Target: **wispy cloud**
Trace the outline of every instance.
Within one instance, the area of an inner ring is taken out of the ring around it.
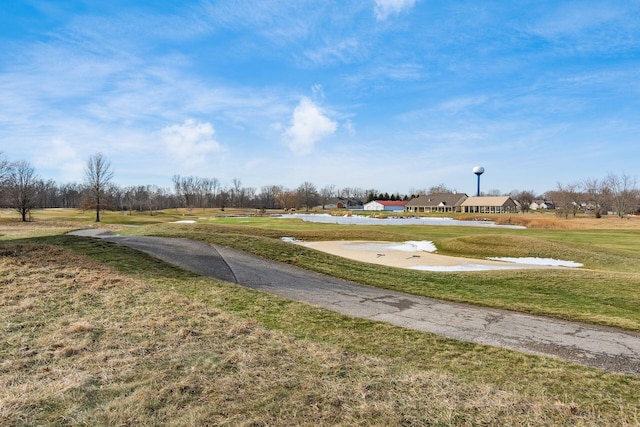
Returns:
[[[294,110],[290,127],[286,129],[284,133],[287,145],[293,153],[300,155],[305,155],[310,153],[313,149],[315,144],[321,140],[335,133],[337,127],[337,123],[330,119],[326,114],[321,107],[317,106],[312,100],[303,96],[301,100]]]
[[[568,53],[596,53],[610,55],[615,52],[636,51],[639,42],[637,29],[640,24],[640,8],[637,3],[629,2],[586,2],[570,3],[566,2],[555,5],[545,13],[533,19],[525,30],[536,36],[541,37],[560,50],[564,55]]]
[[[374,10],[377,20],[385,20],[391,15],[400,13],[405,10],[412,8],[416,2],[416,0],[375,0]]]
[[[214,137],[215,131],[212,125],[207,122],[199,122],[193,119],[187,119],[183,123],[164,127],[160,132],[161,137],[168,152],[174,159],[183,164],[202,164],[206,159],[207,154],[223,150],[222,146]]]
[[[325,65],[337,62],[348,64],[367,56],[366,50],[357,38],[350,38],[348,39],[328,42],[324,45],[313,50],[305,50],[304,55],[306,61],[314,65]]]
[[[77,180],[79,176],[82,176],[85,162],[75,148],[73,144],[60,138],[56,137],[50,143],[49,149],[45,151],[39,151],[34,160],[35,167],[41,170],[49,170],[53,168],[64,171],[62,175],[65,181],[72,181]]]

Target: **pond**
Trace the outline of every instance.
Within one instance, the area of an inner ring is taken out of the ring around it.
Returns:
[[[376,218],[361,216],[334,216],[327,214],[286,214],[279,218],[298,218],[308,222],[326,223],[348,225],[427,225],[485,227],[494,228],[527,229],[523,226],[509,225],[497,225],[491,221],[464,221],[443,217],[398,217]]]

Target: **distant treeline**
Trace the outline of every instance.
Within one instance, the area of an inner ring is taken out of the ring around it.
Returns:
[[[109,179],[98,188],[93,188],[90,163],[85,171],[86,179],[81,183],[59,183],[41,178],[30,164],[24,161],[10,161],[0,152],[0,205],[4,208],[14,208],[25,217],[31,209],[44,208],[65,208],[94,209],[98,194],[102,209],[145,212],[153,213],[158,210],[176,208],[200,209],[213,208],[294,209],[309,209],[328,204],[334,198],[353,200],[364,203],[374,200],[409,200],[422,194],[449,193],[457,192],[443,184],[417,190],[412,190],[410,194],[390,193],[371,188],[326,186],[319,188],[312,182],[303,182],[295,189],[276,184],[266,185],[259,188],[243,186],[240,179],[233,178],[230,185],[224,185],[216,178],[173,175],[172,180],[173,188],[162,188],[154,184],[122,187],[115,184]],[[527,211],[534,201],[550,201],[559,215],[569,216],[581,211],[592,213],[597,217],[612,211],[619,215],[637,212],[640,205],[636,179],[626,174],[618,175],[611,173],[603,179],[585,179],[578,183],[566,185],[558,184],[557,188],[538,195],[531,191],[512,191],[507,194],[502,194],[497,190],[492,190],[486,195],[507,195],[517,201],[522,211]],[[107,176],[111,177],[110,163],[105,162]],[[99,159],[107,160],[100,155]]]

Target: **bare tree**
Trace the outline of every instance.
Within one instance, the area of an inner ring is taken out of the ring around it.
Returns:
[[[61,207],[65,208],[69,208],[76,207],[80,206],[82,194],[82,188],[80,184],[74,183],[66,183],[68,184],[63,184],[60,188]]]
[[[123,200],[123,215],[125,210],[125,205],[128,210],[130,217],[133,213],[133,211],[137,202],[137,195],[136,191],[134,187],[128,187],[124,189]]]
[[[439,185],[433,186],[429,188],[427,193],[425,194],[432,194],[451,193],[457,193],[456,189],[451,189],[444,184],[445,183],[440,183]]]
[[[519,191],[512,192],[512,196],[520,205],[521,212],[525,212],[529,211],[531,205],[535,199],[535,194],[533,190],[525,190],[517,192]]]
[[[112,179],[114,174],[109,160],[101,153],[97,153],[90,157],[85,168],[85,182],[88,189],[90,199],[92,204],[95,208],[96,214],[96,222],[100,222],[100,211],[104,209],[105,205],[106,191],[108,185]]]
[[[274,209],[278,201],[278,195],[284,191],[283,187],[279,185],[269,185],[267,186],[262,186],[260,194],[261,205],[260,207],[264,209]]]
[[[199,187],[201,191],[202,202],[202,206],[203,210],[208,207],[212,207],[213,202],[216,198],[219,186],[219,182],[217,178],[211,178],[213,179],[204,178],[199,181]]]
[[[572,213],[574,218],[579,208],[578,191],[577,193],[578,184],[571,184],[564,186],[559,182],[557,185],[557,190],[548,192],[547,196],[552,199],[556,207],[556,212],[558,216],[564,216],[566,219]]]
[[[229,190],[225,188],[221,188],[220,192],[218,194],[217,199],[216,197],[218,206],[220,206],[221,210],[224,211],[225,209],[229,204],[230,198],[231,198]]]
[[[158,210],[159,200],[163,193],[162,189],[155,185],[146,185],[146,195],[147,197],[145,201],[148,208],[152,217],[155,210]]]
[[[307,181],[300,185],[297,190],[299,201],[301,205],[306,207],[307,213],[313,206],[317,205],[319,196],[315,185]]]
[[[637,200],[638,190],[635,188],[636,184],[636,178],[630,176],[624,173],[622,175],[618,176],[612,173],[609,173],[605,180],[606,186],[610,192],[612,206],[619,217],[623,218],[625,214],[631,210],[634,200]]]
[[[3,201],[4,197],[4,193],[11,169],[11,165],[8,159],[4,156],[2,152],[0,152],[0,206],[2,206]]]
[[[324,209],[326,204],[331,198],[335,197],[336,191],[336,186],[332,184],[328,185],[327,185],[320,190],[319,195],[323,210]]]
[[[13,164],[10,170],[8,181],[8,188],[13,207],[21,216],[23,222],[27,222],[27,217],[36,204],[37,191],[36,186],[38,182],[38,178],[33,167],[27,161],[20,161]]]
[[[11,169],[11,164],[7,158],[6,158],[2,152],[0,152],[0,184],[4,182],[9,176]]]
[[[195,201],[196,195],[196,186],[195,184],[196,178],[192,177],[182,177],[179,175],[175,175],[171,178],[174,184],[174,189],[177,196],[182,200],[185,207],[190,211],[193,209]]]
[[[610,196],[610,189],[607,182],[604,180],[599,180],[595,178],[586,178],[582,184],[582,188],[587,198],[585,206],[587,210],[592,212],[596,218],[601,218],[602,213],[606,211],[606,205]]]
[[[278,202],[282,207],[286,211],[297,206],[298,202],[298,193],[295,191],[287,190],[283,190],[277,195]]]

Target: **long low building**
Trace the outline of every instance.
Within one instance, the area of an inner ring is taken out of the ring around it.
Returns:
[[[436,194],[422,195],[412,199],[405,205],[405,211],[414,213],[423,212],[461,212],[462,203],[469,197],[464,193],[434,193]]]
[[[516,213],[518,210],[517,205],[511,197],[507,196],[478,196],[476,197],[469,197],[462,203],[461,207],[463,213],[483,213],[487,214],[498,213]]]

